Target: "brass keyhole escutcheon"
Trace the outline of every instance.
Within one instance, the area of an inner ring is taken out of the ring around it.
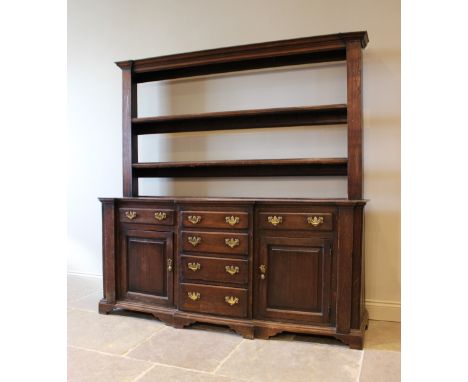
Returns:
[[[264,280],[266,276],[265,277],[266,271],[266,265],[263,265],[263,264],[259,266],[260,273],[260,277],[263,281]]]
[[[171,272],[172,270],[172,259],[167,259],[167,268],[168,272]]]

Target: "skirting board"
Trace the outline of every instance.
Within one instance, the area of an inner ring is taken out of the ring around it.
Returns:
[[[367,299],[365,303],[369,314],[369,319],[373,320],[401,322],[401,303],[393,301],[373,300]]]

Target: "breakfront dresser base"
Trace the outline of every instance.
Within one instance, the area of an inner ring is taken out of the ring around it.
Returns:
[[[285,323],[251,320],[234,319],[181,312],[175,309],[159,308],[137,304],[133,304],[125,302],[117,302],[111,305],[103,299],[99,303],[99,313],[104,314],[108,314],[117,308],[152,314],[157,319],[168,325],[177,329],[182,329],[195,323],[205,323],[226,326],[244,338],[249,339],[267,339],[283,332],[333,337],[348,345],[352,349],[363,350],[364,333],[368,326],[368,313],[365,309],[360,329],[352,329],[348,334],[338,334],[335,327],[326,327]]]
[[[245,338],[266,339],[282,332],[300,333],[335,337],[353,348],[362,349],[364,328],[367,324],[367,313],[364,307],[362,237],[364,200],[329,199],[325,200],[304,199],[190,198],[129,198],[101,199],[103,210],[103,234],[104,297],[99,304],[99,313],[108,314],[115,308],[148,313],[170,326],[182,328],[197,322],[227,326]]]

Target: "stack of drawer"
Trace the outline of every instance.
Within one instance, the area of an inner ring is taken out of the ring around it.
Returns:
[[[231,208],[212,210],[201,210],[193,209],[181,211],[179,221],[180,228],[179,257],[180,282],[179,293],[179,309],[188,311],[246,318],[249,313],[248,305],[249,263],[249,210],[235,210]]]

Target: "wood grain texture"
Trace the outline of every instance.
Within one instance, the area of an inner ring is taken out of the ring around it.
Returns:
[[[245,289],[197,284],[181,283],[180,288],[179,301],[180,309],[183,310],[203,313],[223,315],[225,316],[245,318],[248,314],[248,309],[247,290]],[[188,295],[189,291],[191,293],[199,293],[199,299],[193,301]],[[233,305],[228,304],[225,300],[226,297],[232,297],[237,299]]]
[[[182,162],[167,162],[137,163],[133,165],[134,173],[136,177],[237,177],[285,176],[345,176],[347,173],[347,158],[320,158],[308,159],[302,158],[300,159],[267,159],[245,160],[200,161]]]
[[[257,286],[257,318],[303,322],[328,322],[329,314],[331,264],[330,243],[326,240],[311,238],[293,238],[277,236],[273,237],[261,235],[260,239],[259,258],[255,272],[255,282]],[[259,267],[263,265],[266,267],[264,273]]]
[[[219,253],[235,255],[248,255],[248,234],[246,233],[233,232],[195,231],[184,231],[186,230],[180,232],[181,243],[180,248],[185,252],[192,252],[205,253],[203,252]],[[225,241],[231,239],[238,242],[231,247]],[[197,238],[199,239],[196,245],[190,243],[191,238]]]
[[[348,115],[348,199],[358,199],[362,198],[363,177],[362,172],[362,74],[362,56],[361,45],[356,41],[349,41],[346,46],[347,62],[347,93]]]
[[[354,208],[350,207],[345,207],[340,209],[338,221],[338,235],[337,268],[337,302],[336,325],[338,333],[349,333],[351,326],[352,282],[353,244],[354,222]]]
[[[343,124],[347,124],[347,105],[332,105],[301,107],[278,108],[234,111],[218,112],[199,114],[192,114],[168,116],[137,118],[132,118],[132,125],[134,133],[138,135],[198,131],[205,131],[258,128],[320,125]]]
[[[351,41],[358,41],[362,48],[366,46],[368,41],[367,32],[352,32],[292,39],[244,45],[171,55],[135,60],[116,62],[119,67],[124,68],[131,65],[137,82],[143,82],[186,77],[245,70],[319,62],[340,61],[346,59],[346,42]]]
[[[249,264],[248,260],[236,258],[224,258],[214,257],[194,256],[180,255],[180,268],[181,280],[187,282],[191,282],[195,281],[213,283],[237,284],[248,286]],[[200,265],[197,270],[196,265]],[[227,266],[229,270],[225,270]],[[232,274],[227,271],[233,272]]]
[[[122,105],[122,144],[123,166],[123,196],[138,196],[138,179],[133,174],[132,164],[138,162],[138,144],[137,137],[132,130],[132,118],[137,118],[137,85],[133,79],[132,70],[132,65],[126,65],[122,71]]]

